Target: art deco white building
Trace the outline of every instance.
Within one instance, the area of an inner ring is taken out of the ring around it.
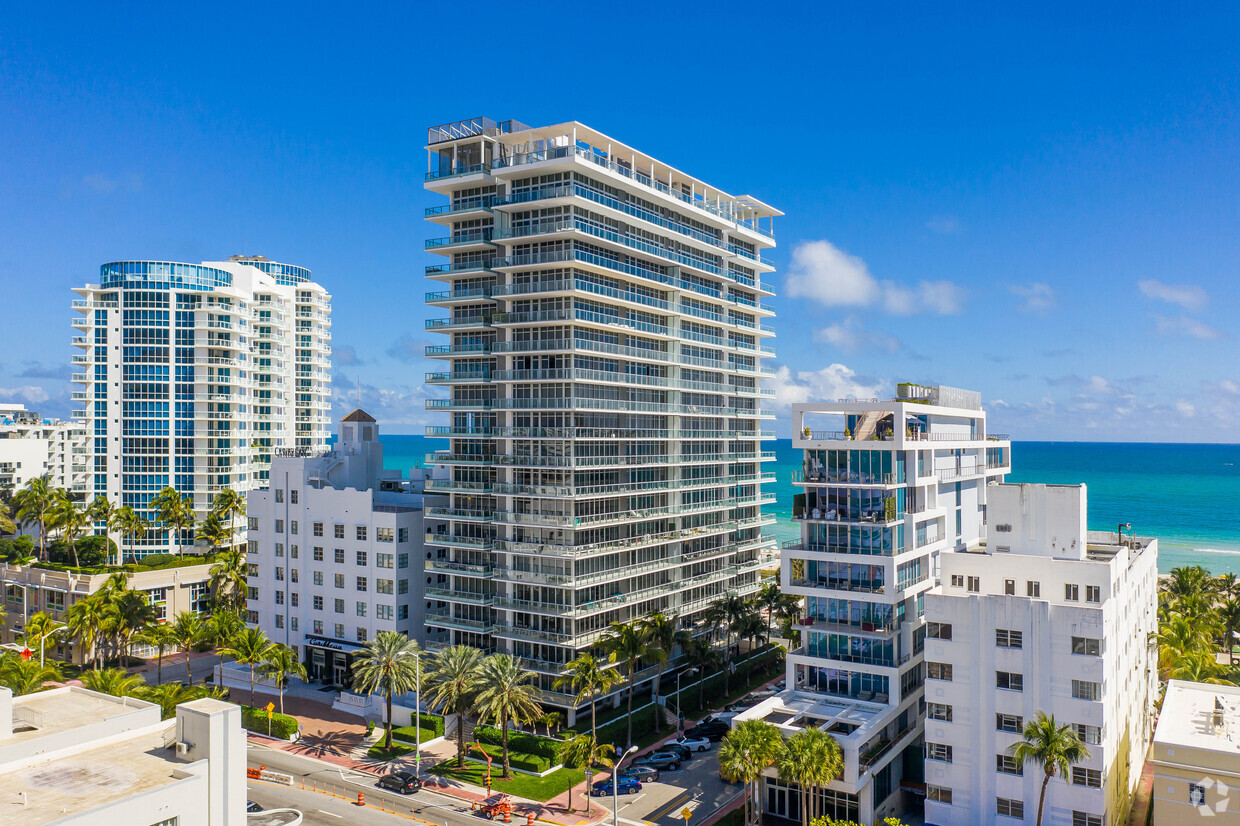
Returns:
[[[1070,826],[1109,826],[1126,823],[1152,731],[1152,709],[1157,696],[1156,660],[1147,640],[1156,627],[1157,540],[1086,531],[1087,501],[1085,486],[997,485],[988,488],[987,539],[942,556],[941,585],[926,595],[926,823],[939,825],[1034,823],[1043,772],[1017,764],[1006,754],[1024,726],[1041,710],[1074,727],[1092,755],[1072,768],[1069,778],[1050,781],[1043,823]]]
[[[201,699],[177,705],[175,719],[162,720],[159,705],[130,697],[116,697],[76,687],[66,687],[15,697],[8,688],[0,688],[0,798],[6,824],[97,826],[104,824],[140,824],[154,826],[243,826],[246,822],[246,743],[239,706],[213,699]]]
[[[447,312],[426,325],[448,339],[426,351],[446,363],[426,380],[448,391],[427,408],[448,413],[448,424],[427,429],[429,435],[451,439],[450,450],[427,458],[450,468],[450,479],[432,486],[451,495],[450,508],[426,513],[445,522],[432,538],[435,601],[425,617],[434,639],[503,650],[526,659],[546,690],[567,661],[599,639],[612,622],[633,620],[658,610],[679,615],[688,627],[705,607],[726,594],[756,591],[760,556],[773,545],[762,533],[764,503],[762,462],[775,457],[761,445],[774,434],[760,428],[773,414],[763,408],[763,359],[773,356],[769,284],[761,279],[774,269],[761,253],[774,245],[770,222],[780,212],[748,196],[734,196],[579,123],[537,127],[480,118],[430,129],[426,188],[447,199],[425,216],[445,233],[426,244],[445,261],[426,270],[443,288],[427,295],[427,303]],[[568,695],[546,694],[547,702],[572,705]]]
[[[85,448],[85,430],[81,422],[44,418],[20,404],[2,404],[0,408],[0,491],[15,492],[24,487],[31,479],[46,476],[53,487],[63,488],[84,496],[87,489],[87,468],[82,452]]]
[[[951,388],[901,384],[896,399],[792,405],[793,445],[804,450],[803,468],[792,481],[804,490],[796,498],[793,517],[802,523],[802,538],[781,550],[781,581],[784,592],[806,598],[805,618],[797,625],[803,644],[787,654],[787,690],[736,718],[767,720],[788,735],[808,726],[823,728],[839,741],[845,758],[843,776],[821,792],[821,814],[868,824],[902,811],[909,801],[900,786],[919,788],[921,762],[924,596],[934,585],[939,556],[978,541],[985,521],[988,481],[1010,471],[1010,441],[988,432],[978,393]],[[780,783],[773,770],[767,773],[763,799],[767,813],[800,821],[800,791]]]
[[[86,420],[90,474],[87,499],[104,494],[115,506],[130,505],[148,519],[155,519],[147,507],[152,496],[167,485],[193,497],[197,518],[205,518],[215,494],[229,487],[241,492],[265,485],[273,449],[322,448],[328,433],[330,369],[330,295],[310,278],[310,270],[257,257],[235,256],[227,261],[192,264],[149,261],[122,261],[102,265],[100,281],[74,290],[83,298],[74,301],[77,348],[74,399],[83,405],[74,415]],[[154,532],[138,544],[138,555],[173,549],[176,543],[167,533]]]
[[[341,419],[337,442],[331,451],[303,449],[277,452],[272,462],[269,487],[248,493],[247,622],[262,629],[272,640],[294,647],[306,666],[312,681],[343,686],[350,685],[352,655],[381,630],[398,631],[417,641],[425,641],[423,488],[427,471],[415,468],[406,480],[399,471],[385,471],[376,421],[360,409]]]
[[[1153,776],[1152,801],[1154,823],[1187,824],[1211,824],[1215,826],[1238,826],[1240,818],[1240,687],[1169,680],[1160,711],[1150,756]]]

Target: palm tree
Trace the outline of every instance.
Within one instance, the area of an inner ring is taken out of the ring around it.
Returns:
[[[811,811],[811,806],[818,801],[817,790],[841,776],[843,769],[843,756],[839,745],[832,736],[815,726],[800,731],[786,741],[784,748],[777,760],[779,779],[800,786],[802,795],[802,824],[806,826],[814,819],[816,812]]]
[[[730,661],[733,655],[732,646],[733,631],[740,617],[749,612],[748,602],[744,598],[736,594],[727,594],[723,598],[709,606],[703,613],[703,621],[714,630],[723,629],[726,636],[725,662]],[[725,665],[724,669],[725,679],[725,694],[730,694],[730,680],[732,669],[730,665]]]
[[[1157,630],[1151,634],[1151,640],[1157,644],[1160,677],[1164,680],[1171,667],[1181,658],[1199,652],[1210,652],[1210,635],[1206,624],[1201,622],[1196,623],[1179,614],[1172,614],[1169,618],[1159,623]]]
[[[137,632],[136,639],[140,642],[157,649],[157,685],[162,685],[162,662],[165,650],[176,645],[176,638],[171,626],[160,623],[155,623]]]
[[[685,644],[690,637],[688,632],[679,630],[679,618],[675,614],[668,616],[660,610],[646,617],[638,620],[638,624],[656,652],[655,659],[658,667],[654,684],[653,695],[655,703],[661,693],[661,678],[665,665],[669,661],[676,646]]]
[[[608,653],[610,661],[620,663],[628,683],[627,714],[628,718],[626,747],[632,745],[632,710],[635,687],[635,675],[638,663],[643,659],[653,659],[659,656],[657,649],[652,646],[643,629],[635,623],[612,622],[611,627],[611,634],[600,640],[600,647]]]
[[[96,594],[72,604],[65,613],[66,624],[72,637],[77,640],[82,656],[83,666],[94,660],[96,670],[100,667],[99,652],[96,648],[96,642],[99,638],[104,624],[106,607],[104,600]]]
[[[57,621],[50,615],[41,611],[30,616],[24,626],[21,638],[24,645],[38,655],[41,662],[45,659],[45,653],[47,641],[56,630],[64,627],[64,623]]]
[[[111,621],[109,625],[115,634],[118,650],[118,657],[128,658],[134,639],[156,623],[155,608],[149,603],[146,594],[131,589],[127,589],[114,594],[109,603],[111,607]]]
[[[32,659],[26,660],[16,653],[9,651],[0,656],[0,685],[9,688],[15,696],[30,694],[43,690],[44,684],[50,681],[59,681],[63,679],[59,666],[53,663],[42,664]]]
[[[747,684],[751,677],[754,655],[759,639],[763,638],[768,629],[766,624],[757,612],[750,612],[737,619],[732,627],[738,639],[747,639],[750,643],[748,654],[745,663],[745,678]]]
[[[149,501],[149,509],[157,513],[165,531],[175,534],[175,539],[178,557],[183,555],[182,538],[184,531],[192,529],[195,523],[192,497],[183,495],[173,487],[165,487]]]
[[[246,514],[246,501],[245,497],[232,488],[225,488],[212,499],[211,514],[222,520],[227,520],[230,537],[236,536],[235,519]]]
[[[128,543],[129,557],[133,556],[132,542],[137,536],[145,534],[149,527],[149,523],[144,519],[130,506],[126,505],[116,510],[109,522],[109,528],[119,534],[123,541],[127,539]],[[122,552],[121,564],[124,564],[124,556]]]
[[[1173,568],[1167,578],[1159,582],[1159,590],[1165,592],[1173,597],[1192,596],[1199,595],[1208,590],[1210,578],[1209,573],[1201,565]]]
[[[29,480],[27,486],[13,495],[12,503],[17,521],[24,525],[37,525],[39,530],[39,560],[47,561],[47,536],[57,498],[46,476],[41,476]]]
[[[213,554],[217,553],[221,545],[228,543],[231,549],[232,529],[221,521],[218,515],[211,513],[198,527],[196,534],[197,539],[204,541],[211,547]]]
[[[250,673],[250,706],[254,705],[256,675],[256,669],[259,664],[264,663],[272,650],[273,644],[261,630],[250,628],[244,628],[232,637],[227,648],[221,651],[222,655],[232,656],[235,661],[249,667]]]
[[[1022,733],[1022,739],[1009,747],[1008,753],[1023,764],[1037,764],[1044,773],[1041,789],[1035,826],[1041,826],[1047,787],[1051,779],[1058,774],[1066,779],[1070,772],[1071,766],[1090,757],[1089,751],[1080,740],[1070,724],[1059,725],[1053,716],[1039,710],[1034,720],[1027,722]]]
[[[754,604],[766,613],[767,627],[770,634],[775,614],[781,603],[784,595],[776,581],[772,581],[762,586],[754,598]]]
[[[0,500],[0,534],[7,535],[15,534],[17,530],[17,525],[12,517],[9,502]]]
[[[748,720],[740,723],[722,739],[718,753],[721,776],[728,782],[743,782],[746,786],[745,813],[745,824],[754,823],[753,808],[754,787],[765,769],[777,762],[784,748],[784,741],[777,727],[760,720]]]
[[[580,734],[560,747],[559,758],[562,764],[569,767],[584,767],[587,776],[583,797],[586,811],[589,811],[590,775],[593,766],[598,765],[608,768],[614,765],[615,749],[611,744],[599,744],[593,735]],[[568,799],[568,813],[574,812],[571,790]]]
[[[88,526],[90,521],[87,513],[81,509],[66,490],[59,489],[55,491],[55,501],[51,513],[51,524],[60,531],[62,536],[69,546],[75,567],[80,567],[80,562],[76,549],[76,541],[84,532]]]
[[[210,582],[217,604],[234,609],[240,609],[243,603],[246,585],[246,564],[244,551],[237,547],[223,551],[216,557],[216,561],[210,570]]]
[[[781,624],[793,625],[803,614],[803,608],[804,598],[793,594],[783,594],[779,603],[775,609],[775,617]],[[799,635],[798,631],[792,629],[790,636],[794,638],[794,643]]]
[[[564,720],[564,715],[559,712],[552,711],[542,714],[538,721],[545,728],[545,734],[549,737],[553,735],[553,732],[558,731]]]
[[[457,720],[457,768],[463,768],[465,761],[464,734],[464,716],[471,708],[479,687],[480,666],[483,655],[480,650],[462,645],[454,645],[444,649],[430,659],[430,664],[426,674],[427,691],[432,703],[441,706],[444,714],[455,713]]]
[[[1230,595],[1217,606],[1219,617],[1224,629],[1224,647],[1228,655],[1230,664],[1235,665],[1234,651],[1236,630],[1240,629],[1240,598]]]
[[[219,666],[222,682],[225,650],[234,636],[246,627],[239,613],[231,610],[216,610],[210,615],[205,624],[204,639],[209,639],[217,651],[219,658]]]
[[[173,640],[178,648],[182,649],[186,655],[186,686],[193,684],[190,655],[195,647],[206,637],[207,629],[200,616],[192,611],[181,611],[176,616],[172,624],[168,626]]]
[[[284,714],[283,705],[284,690],[290,678],[307,679],[307,670],[304,664],[300,662],[295,651],[285,644],[275,643],[264,662],[259,665],[259,674],[265,678],[272,678],[279,692],[279,703],[280,713]],[[381,634],[394,632],[378,632]]]
[[[392,745],[392,708],[394,696],[406,694],[414,690],[417,684],[421,650],[416,642],[408,639],[405,634],[394,631],[379,631],[355,657],[353,665],[353,685],[356,690],[369,694],[382,693],[385,701],[387,725],[384,742],[384,749],[390,749]],[[421,734],[420,729],[416,734],[420,746]]]
[[[162,719],[169,719],[176,714],[176,705],[198,698],[200,693],[198,690],[182,686],[177,682],[151,687],[145,687],[138,690],[138,696],[148,701],[156,703],[160,706]]]
[[[720,664],[720,656],[708,640],[701,637],[693,637],[685,649],[689,662],[695,666],[701,676],[698,683],[699,691],[699,708],[705,707],[704,696],[704,685],[707,672],[712,668]],[[678,706],[682,706],[684,702],[678,697]]]
[[[596,700],[598,696],[607,694],[623,679],[615,669],[606,668],[592,653],[586,652],[566,664],[564,673],[555,679],[553,686],[556,690],[570,689],[577,694],[575,703],[579,706],[588,699],[590,704],[592,734],[597,737],[596,708]]]
[[[1227,672],[1223,667],[1219,665],[1212,653],[1198,651],[1182,655],[1174,661],[1167,671],[1167,680],[1180,680],[1218,685],[1234,685],[1235,683],[1224,676]]]
[[[479,672],[479,690],[475,699],[480,721],[492,720],[498,723],[501,733],[503,779],[511,779],[511,774],[508,744],[509,736],[508,725],[510,721],[520,724],[530,722],[541,716],[542,711],[537,700],[538,690],[531,682],[534,674],[521,666],[518,660],[507,654],[494,654],[483,660]]]
[[[85,688],[119,697],[136,696],[147,686],[140,675],[129,675],[124,668],[109,668],[100,670],[88,671],[81,674],[79,678]]]

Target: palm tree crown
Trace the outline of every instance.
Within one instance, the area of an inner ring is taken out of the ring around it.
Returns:
[[[478,649],[462,645],[455,645],[444,649],[431,658],[426,674],[427,692],[433,704],[442,706],[443,713],[457,715],[457,766],[463,767],[465,754],[463,717],[470,708],[479,688],[480,665],[484,654]]]
[[[386,705],[387,730],[385,736],[384,747],[390,749],[392,744],[392,701],[394,696],[403,695],[413,691],[417,682],[420,650],[416,642],[409,640],[405,634],[394,631],[379,631],[356,656],[352,667],[354,689],[364,693],[383,693]]]
[[[1047,787],[1051,779],[1057,775],[1067,778],[1073,765],[1091,757],[1088,750],[1078,737],[1070,724],[1058,724],[1053,715],[1039,711],[1034,719],[1026,724],[1022,733],[1022,739],[1009,747],[1009,754],[1023,764],[1039,765],[1044,774],[1039,801],[1036,824],[1041,825]]]
[[[510,721],[520,724],[538,719],[543,712],[537,701],[538,691],[531,683],[534,674],[521,666],[518,660],[507,654],[496,654],[486,658],[480,667],[479,682],[480,688],[475,699],[481,721],[492,720],[500,725],[502,744],[503,779],[511,778],[510,761],[508,747],[508,725]]]

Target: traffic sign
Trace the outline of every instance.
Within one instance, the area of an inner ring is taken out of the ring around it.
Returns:
[[[687,821],[691,818],[692,814],[692,809],[685,807],[680,814],[683,819]]]
[[[275,708],[274,703],[270,702],[265,706],[269,718],[273,712]]]

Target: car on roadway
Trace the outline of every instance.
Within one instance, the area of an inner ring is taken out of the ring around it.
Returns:
[[[635,761],[633,765],[643,765],[662,770],[676,771],[683,761],[679,753],[671,751],[655,751]]]
[[[732,729],[728,723],[720,721],[711,721],[709,722],[703,722],[685,733],[685,737],[692,739],[706,738],[712,741],[719,741]]]
[[[701,752],[707,751],[711,746],[711,741],[705,737],[701,737],[691,738],[683,734],[680,738],[674,739],[663,744],[660,748],[665,749],[673,745],[680,745],[692,751]]]
[[[255,813],[264,811],[263,807],[257,803],[252,801],[247,801],[246,809],[247,813]]]
[[[421,790],[422,784],[419,778],[411,772],[397,771],[380,778],[377,784],[378,787],[406,795],[415,793]]]
[[[690,762],[693,758],[693,754],[692,750],[674,741],[671,741],[659,747],[659,751],[669,751],[678,754],[681,758],[682,762]]]
[[[632,777],[642,782],[654,782],[659,780],[659,771],[651,766],[638,765],[636,766],[629,766],[621,771],[621,775]]]
[[[641,791],[642,787],[641,781],[633,777],[622,774],[618,779],[618,790],[613,789],[612,779],[603,780],[592,785],[592,796],[606,796],[614,793],[625,794],[635,794]]]

